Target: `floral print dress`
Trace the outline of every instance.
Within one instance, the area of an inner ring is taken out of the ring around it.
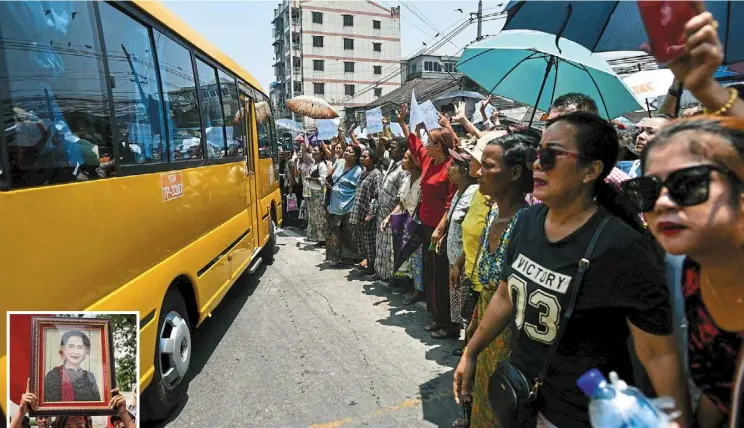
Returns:
[[[489,213],[481,237],[480,251],[476,261],[479,279],[483,287],[476,310],[476,323],[482,319],[489,304],[498,286],[507,248],[514,228],[519,218],[526,208],[521,208],[508,223],[502,234],[498,247],[494,253],[490,253],[488,239],[492,225],[499,214],[498,208],[494,206]],[[470,428],[489,427],[499,427],[491,409],[488,397],[488,386],[489,380],[496,368],[497,363],[508,358],[510,353],[511,331],[508,327],[478,356],[473,391],[473,401]]]

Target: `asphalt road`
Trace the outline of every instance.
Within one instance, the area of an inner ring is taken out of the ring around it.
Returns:
[[[456,344],[454,340],[435,341],[422,329],[429,316],[420,306],[402,307],[403,296],[393,296],[383,285],[362,280],[348,270],[327,269],[323,251],[305,244],[304,239],[290,230],[279,231],[278,250],[274,264],[260,268],[253,276],[244,275],[228,294],[220,306],[195,333],[191,383],[186,400],[165,426],[174,427],[298,427],[324,428],[347,427],[448,427],[461,413],[451,397],[452,373],[459,359],[450,355]]]

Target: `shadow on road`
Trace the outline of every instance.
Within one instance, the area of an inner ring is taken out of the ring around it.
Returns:
[[[441,340],[432,338],[431,333],[424,330],[424,326],[431,321],[431,317],[425,309],[416,304],[410,305],[403,305],[406,296],[400,295],[394,295],[391,290],[379,282],[364,284],[364,293],[371,296],[384,297],[388,298],[390,315],[386,318],[378,321],[382,325],[399,327],[412,337],[431,347],[426,353],[426,359],[437,362],[438,364],[453,368],[447,372],[440,374],[419,386],[422,405],[422,419],[441,427],[449,427],[462,413],[461,407],[457,406],[452,397],[452,385],[454,369],[459,362],[459,357],[452,355],[452,351],[459,346],[458,341],[454,339],[447,339]]]
[[[267,268],[263,263],[252,276],[246,271],[227,292],[222,301],[213,312],[211,317],[206,319],[193,334],[192,343],[194,344],[190,364],[188,380],[190,382],[195,377],[200,374],[247,301],[259,285],[263,274]],[[177,418],[186,406],[189,398],[187,389],[186,395],[179,405],[166,421],[158,424],[143,422],[142,428],[160,428],[164,427]],[[275,254],[279,250],[275,247]]]

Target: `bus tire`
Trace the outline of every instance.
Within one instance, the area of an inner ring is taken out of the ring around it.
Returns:
[[[270,218],[269,238],[267,242],[261,252],[261,257],[264,263],[271,264],[274,260],[274,256],[276,241],[276,237],[275,226],[273,218]]]
[[[180,291],[176,288],[171,288],[165,296],[158,324],[158,335],[154,365],[155,369],[154,377],[145,397],[148,411],[148,419],[154,421],[161,421],[167,419],[179,405],[187,390],[190,379],[189,367],[193,349],[190,319],[187,305]],[[168,349],[162,349],[163,345],[171,344],[174,348]]]

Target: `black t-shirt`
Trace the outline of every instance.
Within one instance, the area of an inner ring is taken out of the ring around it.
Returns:
[[[667,335],[673,332],[669,291],[666,285],[663,258],[654,248],[650,241],[618,218],[613,216],[604,229],[595,248],[574,310],[539,392],[539,408],[549,421],[561,428],[590,426],[587,412],[588,400],[576,385],[577,378],[593,367],[607,375],[609,371],[616,371],[622,379],[631,382],[633,378],[627,342],[629,331],[627,321],[652,334]],[[576,273],[579,260],[584,257],[593,234],[603,218],[611,214],[602,208],[579,229],[558,242],[552,243],[545,236],[544,225],[549,208],[541,204],[532,207],[521,216],[507,251],[502,277],[508,284],[514,307],[514,328],[519,329],[514,338],[511,360],[531,381],[538,376],[555,338],[558,325],[569,302],[571,282]]]

